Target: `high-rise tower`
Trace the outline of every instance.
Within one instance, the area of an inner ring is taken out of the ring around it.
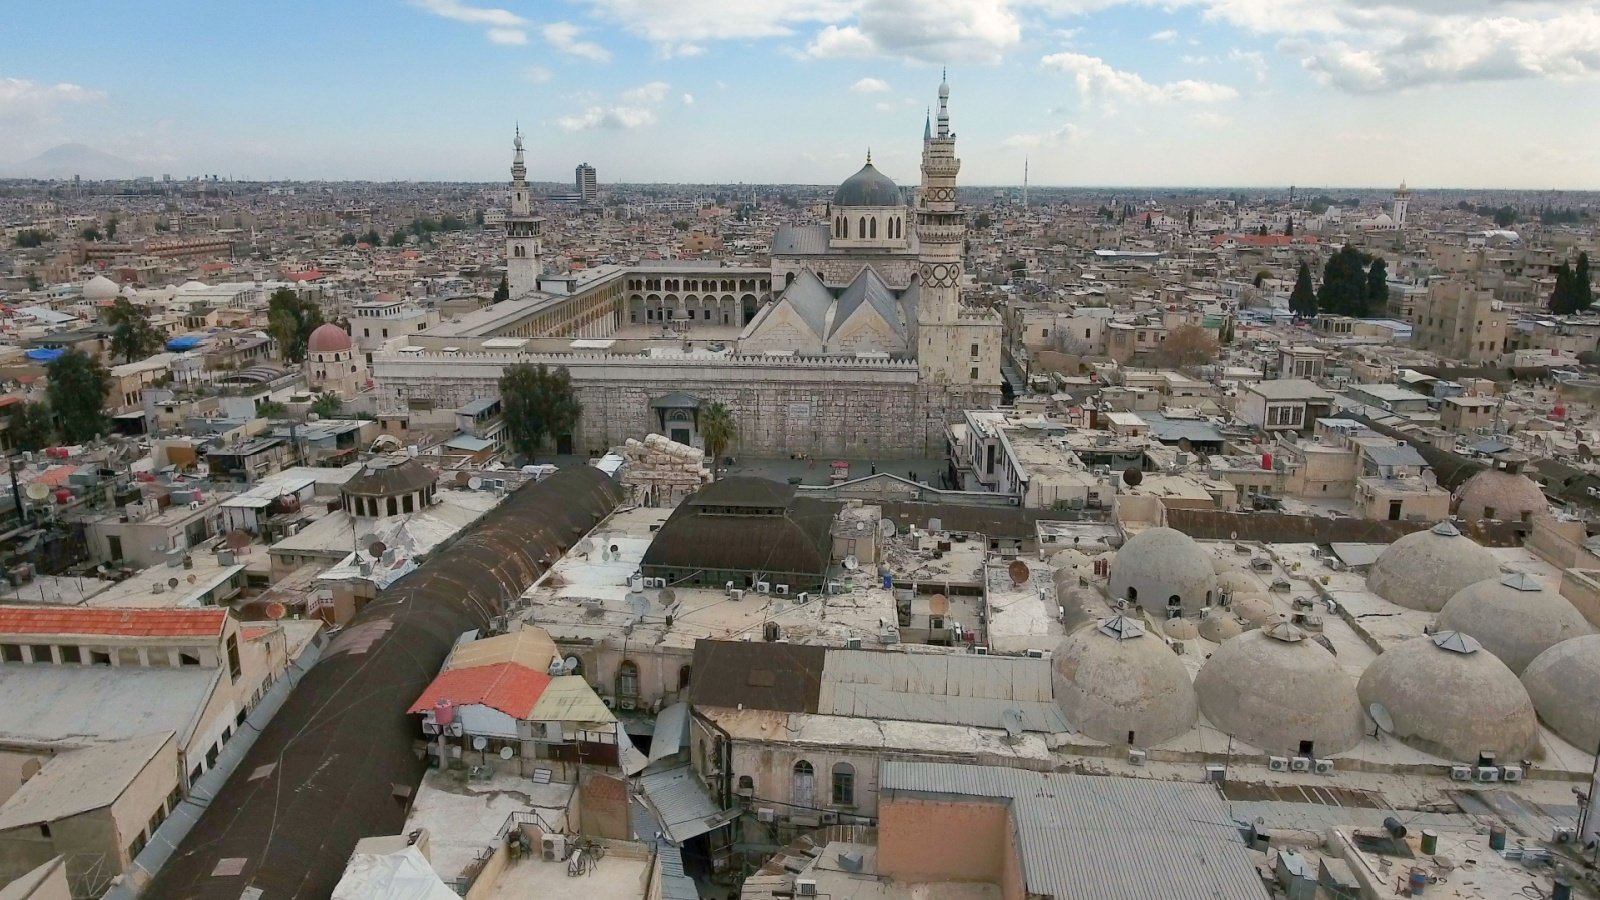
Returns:
[[[522,136],[518,127],[514,141],[514,157],[511,169],[511,210],[505,221],[506,237],[507,279],[510,298],[515,299],[538,289],[538,277],[542,274],[541,249],[541,237],[544,220],[531,214]]]

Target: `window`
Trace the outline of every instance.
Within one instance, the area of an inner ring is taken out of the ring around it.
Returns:
[[[791,798],[791,805],[802,808],[808,809],[813,807],[814,799],[814,781],[815,775],[813,767],[808,761],[802,760],[795,763],[792,773]]]
[[[855,771],[850,764],[841,762],[835,764],[832,768],[832,804],[842,806],[853,806],[855,802],[854,793],[854,787]]]
[[[637,665],[629,660],[623,660],[619,666],[617,680],[617,694],[622,697],[637,697],[639,690],[639,670]]]
[[[146,833],[140,832],[129,846],[128,851],[128,855],[129,859],[136,858],[141,851],[143,850],[147,843]]]
[[[687,690],[690,687],[692,670],[691,666],[685,665],[680,668],[679,673],[679,691]]]
[[[49,664],[53,663],[52,647],[45,645],[30,645],[29,648],[31,661],[37,664]]]
[[[237,635],[233,634],[228,636],[226,643],[226,650],[231,678],[237,680],[241,674],[240,654],[239,656]]]
[[[23,661],[22,650],[21,645],[11,644],[0,644],[0,661],[9,662],[17,662],[19,663]]]
[[[970,356],[975,359],[979,357],[980,348],[978,343],[974,343],[970,345]]]
[[[973,367],[970,369],[969,378],[970,380],[974,381],[978,380],[979,376],[977,367]]]
[[[1483,518],[1488,519],[1496,519],[1497,508],[1490,506],[1485,506],[1483,513]]]
[[[61,663],[81,663],[82,661],[80,648],[75,645],[64,645],[59,648],[60,656]]]
[[[39,826],[41,836],[47,839],[53,837],[49,823],[41,823]]]

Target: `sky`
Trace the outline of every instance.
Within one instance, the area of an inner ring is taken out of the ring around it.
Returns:
[[[963,185],[1019,185],[1026,162],[1032,185],[1385,187],[1600,189],[1600,0],[338,0],[89,2],[0,0],[0,163],[19,161],[60,143],[80,142],[174,176],[205,173],[252,179],[505,180],[515,126],[526,131],[530,179],[569,182],[577,162],[590,162],[603,182],[836,183],[856,171],[867,155],[901,185],[915,184],[924,116],[947,66]]]

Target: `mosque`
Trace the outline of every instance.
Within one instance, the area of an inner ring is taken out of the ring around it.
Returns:
[[[1001,323],[998,313],[963,302],[966,222],[956,201],[958,169],[947,81],[939,86],[937,111],[924,122],[920,185],[909,195],[870,162],[837,187],[822,223],[784,228],[775,236],[767,269],[686,260],[548,274],[541,258],[545,221],[532,213],[521,133],[514,139],[510,211],[505,220],[509,299],[390,343],[373,355],[371,371],[385,411],[425,422],[495,393],[504,366],[522,362],[567,367],[585,412],[575,433],[557,437],[557,451],[597,451],[655,431],[697,445],[699,411],[714,401],[730,408],[739,434],[732,451],[748,455],[943,456],[949,447],[947,427],[967,409],[985,409],[1002,402]]]

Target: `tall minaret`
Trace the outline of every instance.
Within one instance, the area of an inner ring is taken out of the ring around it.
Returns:
[[[1403,180],[1399,187],[1393,194],[1393,211],[1391,216],[1396,228],[1403,229],[1405,225],[1410,193]]]
[[[518,127],[514,141],[514,157],[511,169],[511,210],[505,221],[506,235],[507,278],[510,298],[515,299],[538,289],[538,276],[542,273],[541,250],[541,237],[544,220],[531,214],[522,136]]]
[[[919,246],[919,323],[937,324],[956,321],[959,311],[966,229],[964,217],[956,207],[956,186],[960,163],[954,154],[955,137],[950,128],[948,108],[949,86],[943,79],[939,88],[936,129],[931,136],[925,136],[921,168],[920,204],[916,212]]]

